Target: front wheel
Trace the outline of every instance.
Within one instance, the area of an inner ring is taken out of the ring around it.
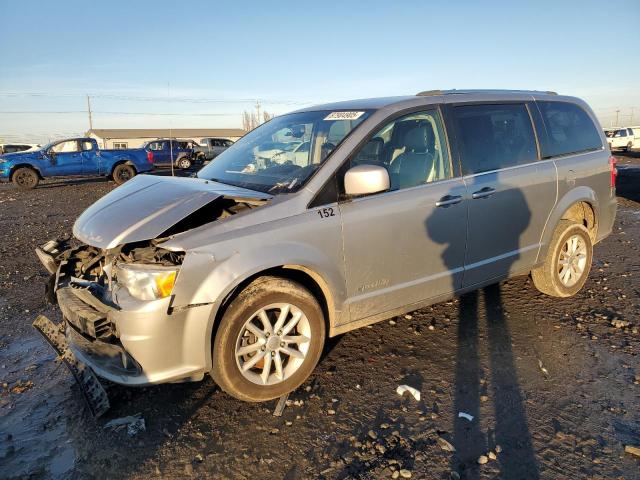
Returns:
[[[21,167],[14,172],[12,176],[12,181],[18,188],[26,190],[35,188],[39,182],[39,177],[37,172],[31,168],[27,167]]]
[[[212,360],[212,376],[217,384],[227,393],[241,400],[255,402],[271,400],[294,390],[304,382],[314,369],[320,357],[325,339],[325,325],[322,310],[314,296],[301,285],[293,281],[276,277],[262,277],[249,284],[231,303],[223,316],[214,341]]]
[[[546,256],[545,263],[531,272],[534,284],[539,291],[548,295],[558,297],[570,297],[579,292],[586,282],[591,266],[593,250],[591,239],[588,231],[583,225],[567,220],[561,220],[555,230]]]
[[[190,168],[192,164],[191,160],[185,156],[178,161],[178,167],[184,170],[186,170]]]
[[[135,176],[136,172],[134,168],[130,165],[124,164],[120,164],[115,167],[112,174],[114,180],[117,185],[121,185]]]

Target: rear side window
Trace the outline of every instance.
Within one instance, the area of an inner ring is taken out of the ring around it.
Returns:
[[[463,171],[465,175],[480,173],[533,162],[537,160],[537,150],[534,132],[529,113],[525,104],[505,104],[503,105],[467,105],[454,107],[453,112],[459,139],[459,146]]]
[[[595,125],[586,112],[579,106],[571,103],[559,102],[549,102],[539,101],[538,104],[548,136],[548,145],[543,147],[543,158],[594,150],[602,148],[601,138]]]

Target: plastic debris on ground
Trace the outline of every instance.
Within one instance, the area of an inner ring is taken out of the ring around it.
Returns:
[[[397,387],[396,392],[401,396],[403,396],[405,392],[409,392],[414,398],[415,400],[419,402],[421,397],[420,391],[410,386],[406,385],[401,385]]]
[[[128,436],[132,437],[137,435],[137,434],[146,430],[145,420],[142,417],[140,413],[134,414],[136,415],[123,417],[111,420],[105,424],[103,428],[107,429],[111,429],[116,432],[121,430],[126,427]]]

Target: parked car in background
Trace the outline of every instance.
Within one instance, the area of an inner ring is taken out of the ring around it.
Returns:
[[[117,184],[121,184],[133,177],[138,173],[148,171],[153,168],[152,155],[141,148],[122,150],[100,150],[95,139],[91,138],[74,138],[54,142],[38,150],[4,154],[0,156],[0,180],[12,181],[18,188],[28,189],[35,188],[42,179],[52,177],[85,176],[95,175],[112,177]]]
[[[194,156],[202,162],[209,161],[213,159],[228,148],[234,143],[233,141],[225,138],[202,138],[199,145],[194,146]]]
[[[38,144],[19,144],[13,143],[11,144],[0,144],[0,155],[7,153],[11,153],[32,151],[39,150],[42,146]]]
[[[201,160],[194,157],[194,152],[198,143],[193,140],[183,139],[158,139],[146,143],[142,148],[153,153],[154,166],[173,166],[185,170],[190,168],[195,163],[201,163]]]
[[[257,161],[269,161],[277,163],[282,163],[286,162],[290,155],[302,142],[294,140],[293,141],[283,142],[266,142],[253,148],[253,155]]]
[[[582,290],[590,270],[594,245],[611,234],[616,212],[616,166],[595,115],[585,102],[573,97],[533,91],[454,91],[426,92],[413,96],[358,100],[311,107],[275,118],[248,133],[193,178],[142,176],[101,198],[79,217],[73,226],[74,249],[63,241],[45,243],[37,253],[52,275],[70,349],[98,375],[116,383],[134,386],[203,379],[208,372],[225,392],[245,401],[268,401],[298,388],[311,374],[323,351],[325,339],[519,275],[529,275],[540,292],[556,297],[570,297]],[[271,151],[286,131],[309,144],[306,157],[289,164],[269,161],[255,153]]]
[[[607,140],[610,150],[616,150],[629,151],[635,148],[640,148],[640,130],[636,129],[638,137],[636,138],[635,130],[632,128],[626,127],[624,128],[620,128],[604,129]]]

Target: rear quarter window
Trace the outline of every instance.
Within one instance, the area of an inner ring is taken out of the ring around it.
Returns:
[[[543,158],[601,149],[602,145],[601,138],[595,125],[587,113],[579,106],[571,103],[561,102],[549,102],[539,101],[537,102],[547,134],[548,140],[543,147]]]

